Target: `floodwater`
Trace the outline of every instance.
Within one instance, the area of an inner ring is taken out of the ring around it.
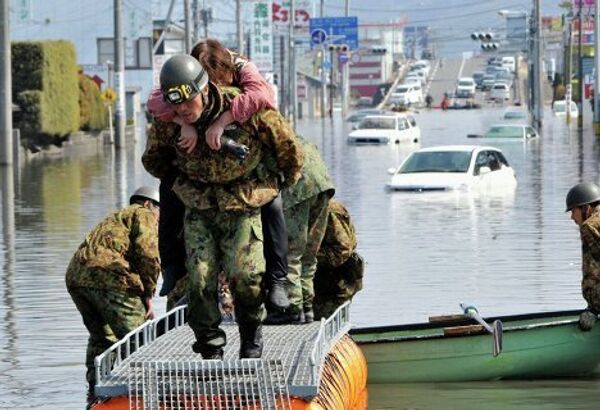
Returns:
[[[515,190],[472,194],[409,194],[385,192],[388,168],[395,166],[414,148],[443,144],[481,144],[481,140],[465,138],[467,133],[479,133],[500,119],[501,108],[475,111],[424,112],[416,116],[423,132],[420,145],[348,146],[344,139],[350,127],[339,119],[301,122],[298,130],[320,147],[337,187],[336,196],[348,206],[358,231],[360,252],[368,262],[363,291],[356,296],[351,312],[356,327],[426,321],[430,315],[459,313],[459,302],[473,303],[484,316],[580,308],[585,305],[580,293],[580,248],[577,229],[564,211],[564,198],[570,186],[582,180],[598,181],[598,144],[588,129],[581,136],[547,114],[543,137],[538,141],[492,144],[502,149],[517,175],[518,184]],[[24,409],[48,407],[67,409],[83,408],[85,399],[84,361],[87,333],[64,285],[64,272],[69,259],[87,231],[113,209],[126,204],[129,195],[139,184],[156,183],[145,172],[139,160],[144,146],[143,134],[139,142],[121,154],[105,146],[73,149],[60,158],[35,160],[14,170],[2,171],[2,235],[0,239],[0,346],[0,408]],[[590,380],[432,384],[369,386],[369,409],[594,409],[600,401],[600,381]],[[164,302],[157,301],[158,312],[164,312]]]

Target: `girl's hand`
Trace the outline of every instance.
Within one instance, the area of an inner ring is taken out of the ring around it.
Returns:
[[[181,127],[181,136],[178,142],[178,146],[189,154],[194,150],[197,144],[198,136],[197,131],[195,127],[189,124],[183,124]]]

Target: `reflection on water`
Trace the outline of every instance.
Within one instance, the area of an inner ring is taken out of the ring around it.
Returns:
[[[339,119],[300,122],[300,132],[320,147],[336,185],[336,196],[349,207],[359,234],[359,250],[368,262],[363,291],[357,295],[352,308],[352,320],[357,326],[392,324],[424,321],[431,315],[459,312],[459,301],[474,303],[485,316],[583,307],[580,291],[580,248],[577,229],[564,212],[564,195],[573,184],[582,180],[598,181],[599,146],[589,129],[580,135],[549,116],[540,141],[489,143],[480,139],[466,139],[467,134],[480,134],[500,117],[501,109],[458,112],[423,112],[416,117],[423,131],[420,143],[383,146],[352,146],[344,140],[350,128]],[[109,147],[70,148],[65,157],[36,160],[13,172],[2,172],[2,231],[0,257],[3,275],[0,281],[0,345],[0,408],[32,408],[41,408],[50,403],[58,409],[83,408],[85,396],[84,362],[87,333],[65,288],[64,274],[68,261],[86,233],[111,211],[126,204],[132,191],[140,185],[158,185],[144,171],[140,162],[143,141],[122,151]],[[516,172],[518,184],[515,190],[439,195],[390,193],[383,188],[390,179],[386,169],[397,166],[413,149],[442,144],[482,144],[500,147]],[[502,408],[503,401],[517,408],[585,408],[597,402],[600,387],[596,381],[483,383],[409,386],[370,386],[370,408]],[[157,300],[157,311],[164,312],[164,301]]]

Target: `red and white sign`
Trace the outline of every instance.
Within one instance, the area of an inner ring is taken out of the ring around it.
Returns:
[[[288,26],[290,17],[290,0],[285,0],[283,1],[274,1],[272,7],[273,22],[276,29],[280,29],[284,26]],[[309,0],[296,0],[294,4],[295,6],[295,27],[308,27],[310,18],[312,13],[312,2]]]

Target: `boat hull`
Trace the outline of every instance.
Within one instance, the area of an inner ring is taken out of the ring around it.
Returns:
[[[393,327],[354,329],[350,334],[363,351],[368,365],[369,383],[430,382],[449,382],[528,378],[581,377],[594,373],[600,361],[600,326],[596,326],[591,332],[582,332],[577,325],[577,312],[572,311],[550,314],[524,315],[486,319],[490,322],[496,319],[502,320],[504,325],[502,353],[495,357],[491,354],[493,338],[488,334],[475,334],[455,336],[444,336],[444,329],[449,323],[409,325]]]

